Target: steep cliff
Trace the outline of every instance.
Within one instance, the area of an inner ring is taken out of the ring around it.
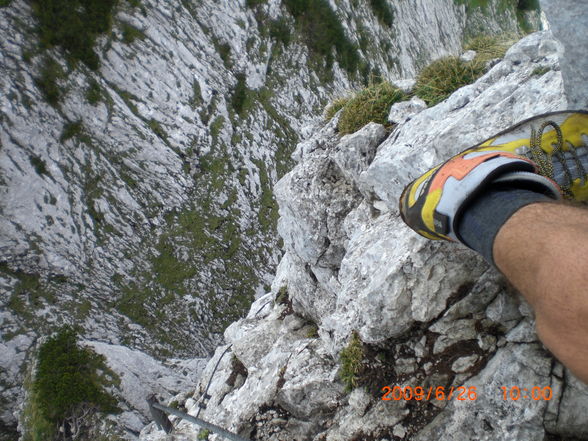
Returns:
[[[122,424],[131,436],[147,421],[143,398],[153,390],[165,397],[192,386],[199,369],[190,372],[178,358],[209,357],[227,325],[244,314],[254,297],[267,293],[282,252],[276,230],[278,212],[271,187],[293,166],[289,156],[298,141],[308,138],[329,98],[364,83],[372,74],[390,79],[411,78],[432,59],[460,52],[464,36],[482,30],[490,32],[515,31],[527,18],[516,15],[515,2],[488,1],[482,9],[476,2],[416,0],[390,3],[390,17],[374,6],[379,2],[333,1],[319,12],[295,10],[296,2],[187,0],[173,3],[154,0],[103,2],[117,6],[92,33],[95,47],[88,49],[85,32],[96,23],[55,21],[43,24],[41,1],[0,0],[0,205],[0,295],[1,339],[0,343],[1,431],[12,438],[24,396],[23,383],[41,338],[65,323],[79,325],[86,343],[107,357],[112,368],[122,376],[121,391]],[[315,276],[323,282],[333,276],[344,251],[336,242],[331,246],[316,244],[300,257],[319,261]],[[325,42],[316,38],[317,18],[336,31]],[[345,226],[337,219],[328,233],[342,241]],[[332,294],[319,302],[315,316],[333,307]],[[337,208],[335,219],[355,208],[355,200]],[[324,233],[308,229],[308,239],[324,240]],[[67,13],[78,19],[82,6]],[[304,208],[314,210],[312,197]],[[297,258],[290,251],[283,262]],[[308,283],[302,271],[300,283]],[[169,379],[158,385],[157,378]]]
[[[358,132],[341,138],[335,131],[337,117],[296,148],[294,156],[299,163],[277,183],[274,190],[280,206],[279,230],[286,252],[278,267],[272,290],[253,304],[247,317],[231,325],[225,332],[226,345],[219,347],[204,371],[196,393],[184,403],[189,412],[249,438],[259,440],[502,440],[587,439],[588,386],[579,382],[554,359],[536,338],[532,310],[505,279],[473,252],[459,245],[428,241],[414,234],[399,218],[397,203],[404,184],[440,161],[531,115],[567,108],[558,58],[563,53],[561,45],[546,31],[527,36],[510,49],[502,61],[476,82],[459,90],[443,103],[409,116],[389,134],[381,125],[371,123]],[[412,387],[421,399],[384,400],[386,386]],[[199,428],[178,421],[178,440],[195,438]],[[511,387],[528,388],[527,399],[510,399]],[[142,432],[142,441],[163,439],[153,426]],[[208,400],[202,394],[210,381]]]

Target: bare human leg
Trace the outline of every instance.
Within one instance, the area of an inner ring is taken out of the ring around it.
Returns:
[[[560,203],[541,202],[525,206],[515,213],[499,230],[493,245],[494,258],[497,266],[522,294],[535,311],[537,332],[541,340],[550,351],[581,380],[588,384],[588,210]]]

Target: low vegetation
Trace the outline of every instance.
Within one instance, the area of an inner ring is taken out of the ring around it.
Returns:
[[[344,29],[336,14],[331,8],[327,0],[284,0],[284,4],[295,20],[299,32],[304,38],[312,57],[316,60],[324,61],[324,65],[327,69],[331,67],[335,59],[343,69],[352,74],[357,71],[360,59],[357,49],[345,34]],[[335,51],[335,58],[332,56]]]
[[[430,106],[434,106],[449,97],[453,92],[462,87],[476,81],[485,71],[485,64],[474,60],[470,62],[463,61],[458,57],[446,57],[435,61],[421,71],[417,79],[414,91],[415,94],[422,99]]]
[[[465,50],[476,50],[476,57],[471,61],[464,61],[457,57],[446,57],[435,61],[421,71],[417,78],[414,93],[421,98],[430,106],[435,105],[449,97],[456,90],[466,85],[473,83],[487,71],[486,65],[490,60],[503,57],[507,50],[516,40],[512,35],[493,36],[483,35],[470,39],[465,46]]]
[[[508,48],[514,44],[519,39],[514,35],[505,34],[501,35],[480,35],[472,38],[467,41],[464,47],[465,50],[474,50],[476,53],[476,61],[484,64],[493,59],[503,58]]]
[[[63,93],[61,88],[57,82],[65,78],[65,73],[58,62],[49,56],[46,56],[42,61],[40,72],[40,76],[35,79],[36,83],[47,102],[54,107],[57,107],[62,98]]]
[[[371,121],[384,125],[388,124],[387,118],[391,105],[406,98],[404,93],[387,82],[372,83],[366,88],[358,92],[349,99],[344,98],[339,100],[334,103],[335,107],[332,106],[327,109],[327,114],[334,114],[339,108],[343,109],[340,116],[338,124],[338,129],[341,134],[347,134],[355,132]]]
[[[380,22],[390,27],[392,26],[394,17],[393,12],[390,6],[386,0],[370,0],[369,3],[374,13]]]
[[[99,58],[94,49],[94,44],[97,36],[110,30],[112,22],[112,17],[116,0],[32,0],[33,12],[38,21],[38,30],[41,45],[46,48],[55,47],[62,47],[68,55],[68,60],[74,64],[80,61],[93,70],[97,70],[99,66]]]
[[[347,392],[350,392],[359,385],[361,375],[364,368],[363,364],[364,354],[363,344],[357,332],[353,332],[348,345],[340,352],[340,368],[338,373],[341,380],[342,380],[346,387]]]
[[[97,354],[89,348],[78,346],[76,332],[70,328],[64,327],[53,337],[47,340],[39,349],[37,367],[30,385],[29,398],[25,416],[27,429],[24,436],[24,441],[49,441],[59,439],[71,432],[77,433],[80,440],[92,439],[89,433],[95,422],[93,418],[97,412],[110,413],[118,412],[116,400],[104,389],[120,381],[116,375],[108,369],[103,356]]]
[[[146,37],[143,31],[133,26],[129,23],[123,22],[121,25],[122,37],[122,41],[127,44],[131,44],[138,40],[142,40]]]

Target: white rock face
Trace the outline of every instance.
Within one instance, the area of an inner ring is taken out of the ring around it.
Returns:
[[[459,245],[426,241],[413,233],[400,219],[396,202],[405,184],[438,162],[531,115],[567,107],[558,60],[561,47],[548,32],[531,34],[512,47],[501,62],[474,84],[460,89],[444,102],[423,111],[396,127],[382,143],[382,127],[371,123],[353,135],[337,139],[332,121],[297,148],[298,165],[275,185],[281,213],[279,228],[287,251],[278,267],[271,293],[255,303],[247,317],[231,325],[224,336],[230,345],[217,349],[187,410],[194,414],[207,381],[212,377],[209,405],[199,416],[251,439],[337,441],[365,439],[534,441],[544,439],[547,433],[574,438],[585,438],[587,426],[583,412],[588,405],[588,386],[582,384],[556,362],[537,339],[531,309],[494,269],[472,252]],[[355,331],[363,343],[364,364],[359,387],[348,393],[340,379],[341,353]],[[383,400],[383,386],[423,389],[423,400]],[[185,423],[177,423],[178,436],[196,435],[197,429]],[[164,440],[151,425],[141,434],[141,440]],[[551,400],[532,398],[532,394],[546,393],[551,389]],[[540,77],[534,73],[538,67],[550,67],[550,71]],[[213,374],[214,367],[224,350],[229,349]],[[514,401],[517,392],[510,387],[519,386],[521,398]]]
[[[556,38],[562,42],[565,48],[565,55],[561,59],[561,65],[562,73],[565,79],[565,89],[571,109],[584,109],[588,107],[588,71],[585,54],[582,48],[588,46],[588,17],[585,3],[573,0],[541,0],[540,4],[549,22],[550,29]]]
[[[391,80],[414,78],[419,69],[437,57],[459,53],[470,17],[465,7],[450,0],[420,0],[391,3],[395,18],[391,27],[380,23],[372,9],[348,0],[330,3],[366,65],[363,74],[350,75],[336,64],[330,76],[314,69],[304,35],[293,31],[287,48],[268,32],[269,22],[281,18],[292,31],[295,21],[280,0],[270,0],[252,9],[247,1],[209,0],[173,2],[142,0],[137,8],[122,0],[114,17],[112,31],[99,37],[95,48],[101,62],[99,70],[69,66],[61,49],[39,50],[30,1],[13,0],[0,5],[0,312],[2,332],[0,358],[0,427],[15,428],[14,408],[24,397],[21,384],[33,341],[64,324],[78,324],[85,339],[110,345],[113,363],[126,373],[141,370],[139,350],[155,358],[164,359],[181,385],[192,366],[176,358],[209,357],[229,322],[242,315],[252,300],[268,291],[282,254],[276,232],[272,186],[292,165],[288,156],[299,139],[308,139],[329,98],[358,86],[369,71]],[[308,191],[308,195],[283,204],[286,250],[273,287],[288,286],[295,310],[322,325],[318,332],[327,343],[316,351],[334,356],[357,319],[343,306],[368,308],[358,319],[360,334],[369,342],[388,337],[371,313],[378,304],[369,302],[369,295],[398,287],[405,294],[379,300],[385,323],[399,333],[442,312],[449,293],[435,294],[463,282],[459,264],[431,273],[431,292],[414,275],[405,280],[395,275],[395,267],[373,273],[397,232],[393,210],[386,199],[374,200],[374,184],[363,180],[385,134],[382,127],[373,126],[339,144],[332,130],[296,151],[302,167],[284,180],[283,192]],[[303,418],[338,395],[340,386],[317,392],[335,374],[333,369],[319,381],[300,382],[279,397],[281,405]],[[48,105],[39,86],[45,56],[51,56],[65,73],[55,84],[63,97],[57,106]],[[233,325],[234,350],[248,366],[271,347],[271,339],[253,353],[248,352],[251,340],[263,340],[264,332],[249,334]],[[511,10],[500,16],[492,0],[489,17],[474,11],[471,15],[492,31],[517,29],[517,20]],[[142,418],[140,400],[132,397],[122,425],[135,431]],[[385,256],[396,261],[423,244],[398,237],[400,247]],[[140,386],[157,392],[156,370],[148,370]],[[444,258],[441,254],[430,262],[417,258],[404,267],[413,272]],[[145,35],[131,43],[125,42],[124,22]],[[299,392],[321,403],[298,411]],[[310,433],[318,427],[300,423],[299,433]],[[240,111],[236,92],[245,90],[245,103]],[[288,332],[300,325],[296,320],[284,319]],[[267,335],[280,335],[280,327],[267,325]],[[98,89],[100,98],[93,104],[87,96]],[[313,373],[322,367],[302,360]],[[299,220],[300,209],[312,214]],[[276,361],[283,353],[269,351]],[[416,292],[413,303],[406,292]],[[396,313],[407,317],[396,323]],[[481,272],[472,266],[472,278]],[[271,316],[265,309],[258,317]]]

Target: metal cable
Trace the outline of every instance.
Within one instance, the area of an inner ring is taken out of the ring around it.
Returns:
[[[211,374],[207,385],[203,394],[200,398],[202,399],[203,398],[205,402],[208,398],[207,399],[208,394],[207,393],[211,384],[212,380],[217,369],[223,357],[226,353],[232,346],[232,344],[230,344],[223,352],[217,361],[213,370]],[[203,409],[199,405],[196,415],[197,418],[199,415],[201,409]],[[206,403],[203,404],[206,405]]]
[[[187,421],[202,427],[203,428],[222,436],[227,439],[234,441],[250,441],[250,440],[228,431],[225,429],[216,425],[207,422],[201,419],[187,414],[176,409],[171,408],[157,403],[152,403],[151,406],[169,414],[174,415]]]

